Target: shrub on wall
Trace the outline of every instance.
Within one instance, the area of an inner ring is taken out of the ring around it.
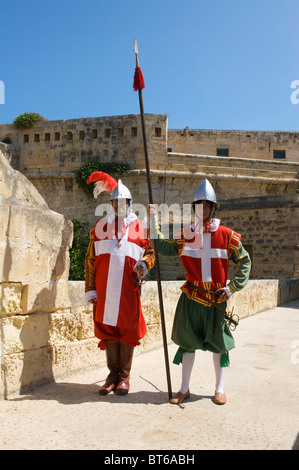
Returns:
[[[12,144],[12,141],[10,137],[8,136],[3,137],[0,141],[3,143],[10,144]]]
[[[42,117],[39,113],[23,113],[18,116],[13,122],[14,126],[18,128],[29,128],[33,126],[36,122],[41,121],[45,121],[46,119]]]
[[[73,240],[72,247],[69,252],[70,257],[70,261],[69,280],[79,281],[84,280],[85,260],[85,256],[88,248],[89,242],[89,222],[81,222],[76,219],[72,220],[73,224]]]
[[[92,197],[93,193],[94,185],[90,184],[88,185],[86,181],[93,172],[97,171],[101,171],[107,173],[116,178],[120,178],[124,175],[129,172],[129,164],[120,162],[103,162],[105,163],[97,162],[88,162],[83,165],[80,169],[76,170],[75,174],[75,178],[78,185],[85,193]]]

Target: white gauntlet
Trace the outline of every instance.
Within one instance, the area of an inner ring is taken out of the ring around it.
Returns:
[[[137,275],[140,279],[142,279],[146,277],[148,273],[148,269],[146,263],[142,261],[138,261],[135,265],[133,269],[133,270]]]
[[[84,296],[83,299],[86,302],[88,302],[93,299],[97,300],[97,295],[96,290],[89,290],[91,291],[87,291]]]

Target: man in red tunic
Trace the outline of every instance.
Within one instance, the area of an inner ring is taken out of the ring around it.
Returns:
[[[107,366],[110,372],[104,385],[100,388],[99,393],[105,395],[112,391],[124,396],[129,390],[129,380],[134,350],[146,333],[146,324],[142,313],[140,297],[139,280],[145,277],[154,264],[154,253],[147,235],[147,230],[142,227],[142,223],[131,210],[132,204],[132,196],[127,187],[119,180],[112,192],[111,197],[114,214],[98,221],[90,232],[90,244],[86,255],[85,272],[85,299],[94,304],[94,320],[95,336],[100,339],[99,348],[106,351]]]

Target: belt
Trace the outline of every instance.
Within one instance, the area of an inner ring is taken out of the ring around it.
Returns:
[[[216,309],[220,310],[223,314],[226,321],[230,329],[233,330],[236,328],[239,322],[239,317],[231,312],[228,313],[221,307],[215,302],[211,301],[213,300],[208,299],[206,295],[213,295],[217,297],[221,294],[218,292],[212,291],[208,291],[193,284],[189,281],[187,280],[186,282],[191,288],[196,290],[204,294],[205,294],[205,298],[211,305],[214,309],[213,314],[213,335],[215,332],[217,318],[216,315]]]
[[[206,289],[200,288],[200,287],[193,284],[189,281],[187,279],[187,284],[194,289],[199,291],[205,294],[212,295],[216,296],[216,297],[220,295],[220,293],[219,292],[204,290]],[[209,301],[210,301],[210,299],[206,299]]]

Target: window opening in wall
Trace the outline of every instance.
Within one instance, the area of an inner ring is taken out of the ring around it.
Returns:
[[[124,128],[118,128],[118,137],[120,138],[124,136]]]
[[[98,130],[97,129],[93,129],[92,132],[92,138],[95,139],[98,137]]]
[[[105,131],[105,136],[106,138],[110,138],[111,136],[111,129],[110,128],[106,128]]]
[[[137,135],[137,127],[132,127],[131,130],[131,135],[132,137],[136,137]]]
[[[161,128],[160,127],[156,127],[155,130],[155,137],[161,137]]]
[[[73,135],[71,131],[67,132],[67,140],[69,140],[69,141],[73,139]]]
[[[34,134],[34,142],[40,142],[40,138],[39,134]]]
[[[228,157],[229,155],[229,149],[227,148],[217,148],[216,151],[216,155],[219,156],[223,156]]]
[[[55,132],[55,141],[59,141],[60,139],[60,133],[59,132]]]
[[[273,158],[280,159],[284,159],[286,158],[286,154],[285,150],[273,150]]]
[[[79,131],[79,138],[80,140],[84,140],[85,136],[85,131]]]
[[[50,133],[45,133],[45,142],[49,142],[50,140]]]
[[[65,190],[67,191],[71,191],[73,188],[73,179],[71,178],[68,179],[67,177],[64,181],[65,183]]]
[[[24,134],[24,137],[23,142],[25,143],[29,143],[29,135],[28,134]]]

